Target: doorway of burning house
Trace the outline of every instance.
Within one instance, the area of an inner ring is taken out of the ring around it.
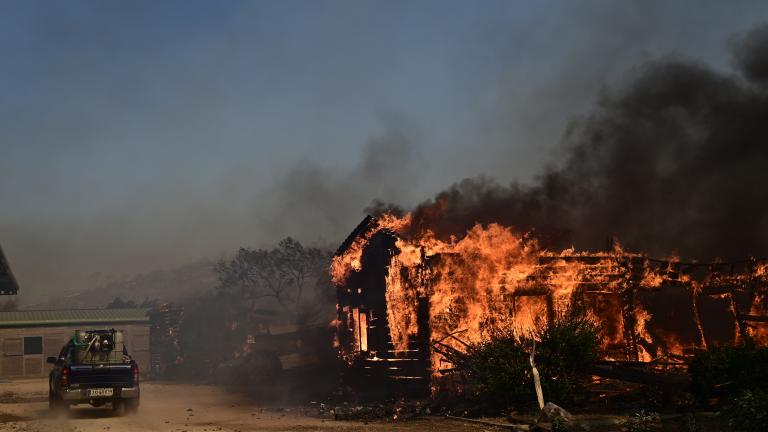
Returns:
[[[350,317],[350,325],[352,326],[354,343],[354,348],[356,352],[368,352],[368,311],[362,310],[359,308],[353,308]]]

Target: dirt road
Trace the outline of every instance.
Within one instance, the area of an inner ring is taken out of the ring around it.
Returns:
[[[49,413],[47,405],[47,382],[43,380],[22,380],[10,382],[0,382],[0,431],[59,432],[134,432],[139,431],[192,432],[303,431],[449,431],[481,431],[490,429],[441,419],[425,419],[397,422],[342,422],[309,416],[304,407],[266,408],[247,402],[242,398],[215,387],[201,385],[142,383],[142,398],[139,413],[134,415],[115,416],[108,407],[94,408],[84,404],[72,407],[68,416],[56,418]]]

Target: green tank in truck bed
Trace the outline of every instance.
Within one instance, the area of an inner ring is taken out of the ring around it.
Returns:
[[[71,339],[74,348],[72,361],[76,364],[103,364],[126,363],[130,361],[124,342],[124,336],[121,330],[110,329],[108,330],[76,330]]]

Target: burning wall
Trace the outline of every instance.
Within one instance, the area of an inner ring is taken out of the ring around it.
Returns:
[[[541,248],[536,238],[496,224],[474,226],[462,236],[440,241],[428,231],[417,237],[408,237],[410,214],[401,218],[386,215],[377,219],[366,218],[342,245],[332,262],[331,271],[339,299],[338,339],[340,351],[350,362],[361,362],[365,369],[384,363],[388,376],[401,380],[422,380],[452,366],[429,346],[436,341],[461,350],[464,342],[483,342],[495,328],[510,327],[524,334],[573,306],[579,306],[601,326],[602,357],[612,360],[648,361],[661,358],[676,358],[716,344],[732,344],[749,335],[768,343],[768,302],[765,295],[768,284],[768,263],[754,259],[736,263],[685,263],[675,260],[656,260],[615,247],[610,251],[595,253],[577,252],[571,249],[554,252]]]

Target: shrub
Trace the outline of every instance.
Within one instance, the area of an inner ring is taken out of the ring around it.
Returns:
[[[658,430],[657,424],[660,423],[660,416],[654,412],[649,412],[642,410],[636,413],[629,419],[623,422],[623,425],[627,432],[649,432]]]
[[[692,383],[691,389],[698,403],[707,404],[711,399],[716,398],[721,408],[720,413],[733,431],[742,432],[763,431],[768,430],[768,394],[765,389],[768,388],[768,370],[765,366],[768,362],[768,348],[757,346],[754,341],[748,340],[741,345],[716,347],[696,355],[689,368]]]
[[[476,395],[491,410],[501,410],[511,407],[529,407],[535,403],[535,392],[529,358],[533,343],[532,337],[518,336],[513,329],[502,329],[491,334],[488,341],[471,346],[467,360],[459,367]],[[592,363],[598,358],[598,332],[596,326],[582,314],[572,311],[537,329],[533,336],[537,341],[536,365],[540,375],[545,399],[560,404],[566,404],[572,401],[577,389]]]
[[[726,405],[721,413],[726,418],[731,429],[735,432],[762,432],[768,430],[768,392],[760,390],[745,390],[741,394]]]
[[[593,322],[577,311],[573,311],[556,319],[552,324],[539,328],[536,333],[536,338],[540,341],[537,345],[537,366],[543,378],[542,383],[545,398],[557,404],[565,404],[571,402],[574,395],[574,391],[578,389],[589,368],[598,358],[599,341],[597,328]]]
[[[709,350],[698,353],[694,358],[689,368],[692,385],[691,390],[697,402],[706,404],[711,399],[717,397],[724,401],[733,399],[747,390],[764,389],[768,387],[768,370],[765,366],[768,362],[768,348],[758,347],[754,341],[749,340],[741,345],[714,347]]]
[[[513,405],[529,405],[534,399],[533,384],[529,362],[529,354],[526,350],[525,340],[520,338],[511,331],[504,330],[497,332],[486,342],[473,346],[471,353],[462,368],[462,372],[472,387],[476,397],[488,405],[491,410],[500,410]]]

